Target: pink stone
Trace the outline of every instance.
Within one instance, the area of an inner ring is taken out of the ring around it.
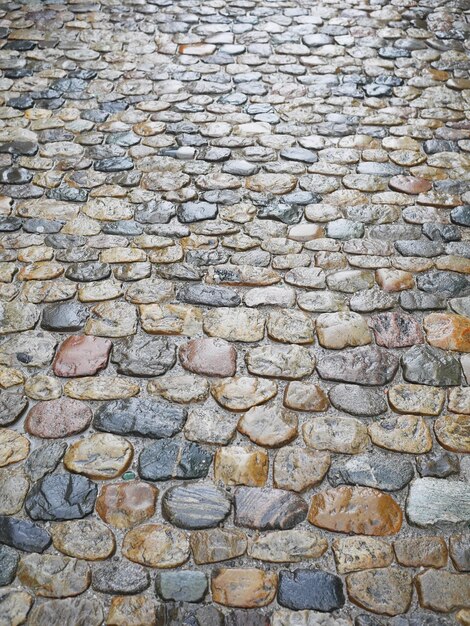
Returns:
[[[236,368],[237,354],[235,348],[227,342],[221,339],[215,338],[199,338],[190,341],[179,348],[179,356],[181,363],[184,368],[200,375],[229,377],[235,376]]]
[[[67,377],[91,376],[106,367],[112,346],[112,342],[108,339],[92,336],[80,336],[79,335],[69,337],[61,344],[56,354],[53,365],[53,370],[56,376]]]

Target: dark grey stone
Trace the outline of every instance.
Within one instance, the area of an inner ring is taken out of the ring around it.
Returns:
[[[6,545],[0,545],[0,586],[5,586],[11,584],[15,577],[17,568],[19,561],[19,555],[14,549]]]
[[[28,552],[35,552],[42,553],[51,544],[52,540],[51,536],[45,529],[30,521],[7,516],[0,516],[0,542],[14,548]]]
[[[173,478],[182,479],[193,479],[207,476],[212,460],[212,453],[195,443],[182,442],[175,440],[162,439],[151,444],[142,451],[139,458],[138,467],[139,474],[143,479],[159,481]]]
[[[418,288],[423,291],[429,293],[447,297],[461,297],[470,295],[470,282],[466,276],[454,272],[446,271],[431,271],[426,273],[417,275],[416,280]]]
[[[155,337],[150,337],[146,335],[130,337],[114,343],[111,361],[117,364],[117,369],[118,373],[130,376],[159,376],[165,373],[175,365],[176,359],[176,347],[165,338]]]
[[[293,610],[312,610],[328,612],[341,608],[345,602],[342,580],[337,576],[325,571],[306,569],[298,569],[293,571],[283,570],[279,572],[279,584],[277,598],[280,605]]]
[[[77,331],[82,329],[90,314],[88,308],[82,304],[76,301],[64,302],[66,303],[48,305],[44,308],[42,316],[41,327],[47,330],[59,332],[68,332]]]
[[[180,205],[177,210],[177,215],[179,220],[184,223],[191,223],[210,219],[214,219],[217,215],[217,205],[206,202],[187,202]]]
[[[149,572],[142,566],[117,557],[112,558],[112,559],[102,563],[94,565],[92,572],[92,587],[95,591],[107,594],[136,594],[142,592],[150,586],[150,579]]]
[[[43,478],[46,474],[52,473],[56,468],[64,455],[68,445],[63,441],[52,441],[54,442],[44,444],[33,450],[25,462],[24,468],[26,475],[30,478],[33,483]]]
[[[18,393],[2,390],[0,397],[0,426],[6,426],[15,422],[24,412],[28,406],[28,399],[20,394]]]
[[[204,572],[195,570],[181,570],[177,571],[163,571],[158,573],[155,580],[156,592],[163,600],[167,601],[171,600],[179,602],[199,602],[203,600],[207,590],[208,585],[206,576]]]
[[[412,463],[407,459],[379,454],[369,454],[352,457],[345,460],[340,460],[333,465],[328,474],[329,481],[334,487],[342,484],[359,485],[387,491],[399,490],[406,486],[414,477],[414,468]]]
[[[398,368],[398,358],[388,350],[372,346],[374,347],[361,347],[344,351],[338,354],[328,354],[321,359],[317,366],[318,372],[323,379],[332,380],[363,385],[384,385],[392,380]]]
[[[33,485],[26,499],[25,508],[29,516],[34,520],[67,520],[83,518],[92,512],[97,495],[97,485],[84,476],[64,473],[46,476]]]
[[[225,307],[237,307],[241,302],[241,298],[235,290],[227,287],[212,286],[201,283],[199,284],[183,286],[177,293],[177,299],[181,302],[206,306]]]
[[[66,278],[78,282],[91,282],[103,280],[109,277],[111,273],[111,269],[109,265],[101,262],[86,262],[84,263],[77,263],[70,266],[65,273]]]
[[[355,385],[341,384],[331,388],[329,392],[329,397],[331,402],[336,409],[344,411],[353,415],[364,416],[375,416],[384,413],[388,407],[383,392]]]
[[[456,455],[440,449],[436,449],[429,453],[429,454],[417,456],[416,461],[418,471],[421,476],[428,476],[440,478],[445,478],[451,475],[459,474],[460,468],[459,457]]]
[[[414,346],[405,353],[402,358],[403,377],[409,382],[434,386],[452,386],[459,385],[461,381],[461,368],[460,363],[456,357],[451,354],[437,348],[426,345]]]
[[[230,498],[227,493],[210,484],[201,483],[173,487],[167,490],[162,499],[162,510],[164,518],[175,526],[188,529],[199,529],[217,527],[228,515],[231,508]]]

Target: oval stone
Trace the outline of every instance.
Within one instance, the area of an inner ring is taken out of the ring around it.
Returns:
[[[127,529],[152,517],[155,511],[158,489],[144,482],[131,481],[118,484],[112,484],[104,485],[96,501],[96,511],[103,520],[114,527],[121,529]]]
[[[159,568],[170,568],[179,566],[186,562],[190,555],[188,538],[186,533],[168,525],[154,524],[146,524],[131,530],[125,535],[122,546],[122,554],[130,560],[147,566]]]
[[[182,366],[186,369],[200,375],[212,376],[229,377],[234,375],[236,371],[237,353],[235,348],[230,344],[222,339],[206,338],[193,339],[179,348],[179,356]]]
[[[26,430],[31,434],[38,437],[56,439],[71,436],[81,432],[89,426],[93,416],[91,408],[81,401],[65,397],[38,403],[29,412],[26,418],[25,425]]]
[[[53,364],[53,370],[56,376],[64,377],[91,376],[106,367],[111,349],[112,345],[111,340],[98,337],[86,336],[70,336],[58,348]]]
[[[91,519],[86,520],[77,520],[59,523],[52,526],[51,531],[53,544],[56,549],[66,555],[80,559],[89,560],[93,561],[106,559],[113,554],[116,545],[113,533],[103,524]]]
[[[55,598],[60,598],[76,596],[82,593],[89,587],[91,580],[91,574],[88,564],[72,558],[47,554],[47,555],[32,554],[23,557],[20,562],[17,574],[21,583],[32,590],[37,596]]]
[[[414,454],[421,454],[429,451],[432,447],[432,437],[428,426],[423,418],[419,416],[409,415],[400,415],[378,421],[369,425],[369,434],[373,442],[380,447],[399,452]]]
[[[253,568],[223,568],[212,571],[211,588],[213,601],[217,603],[225,606],[245,608],[256,608],[265,606],[271,603],[276,595],[277,585],[277,573]]]
[[[407,571],[396,568],[383,568],[349,574],[346,579],[348,594],[351,600],[359,606],[371,612],[393,616],[407,612],[411,602],[413,590],[411,574]]]
[[[71,445],[64,456],[64,464],[67,469],[73,472],[97,479],[110,479],[121,475],[130,465],[133,455],[133,447],[126,439],[109,434],[96,433],[85,439],[80,440]]]
[[[298,495],[278,489],[241,487],[236,490],[235,497],[235,516],[234,520],[236,525],[251,528],[265,530],[284,530],[291,529],[304,520],[307,514],[308,507],[304,500]]]
[[[442,446],[447,449],[455,452],[470,453],[470,415],[442,415],[434,422],[434,428],[437,439]]]
[[[35,520],[63,520],[83,518],[93,511],[97,493],[97,485],[85,477],[68,473],[48,475],[33,485],[26,499],[25,508],[29,516]]]
[[[183,528],[194,529],[211,528],[216,526],[228,516],[231,508],[231,502],[227,493],[210,484],[201,484],[176,486],[167,490],[162,499],[162,510],[164,518],[176,526]]]

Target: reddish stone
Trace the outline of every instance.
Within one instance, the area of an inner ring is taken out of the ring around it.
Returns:
[[[58,399],[38,403],[30,410],[26,418],[25,427],[27,431],[31,434],[38,437],[55,439],[70,436],[81,432],[88,427],[92,419],[92,411],[84,402],[66,397],[62,397]]]
[[[195,373],[203,375],[229,377],[234,376],[236,369],[237,354],[235,348],[227,342],[221,339],[213,338],[201,338],[192,340],[180,347],[179,352],[180,361],[183,367]]]
[[[105,485],[96,501],[96,510],[100,517],[106,522],[117,528],[126,529],[140,523],[153,516],[155,510],[158,491],[154,486],[143,482],[132,481],[115,484]]]
[[[53,365],[53,371],[57,376],[66,377],[91,376],[106,367],[111,349],[112,345],[111,341],[105,338],[90,336],[80,336],[78,335],[69,337],[61,344],[56,354]]]
[[[423,336],[421,328],[416,319],[410,315],[394,312],[387,312],[372,317],[369,321],[369,325],[372,329],[374,333],[377,345],[383,346],[387,348],[401,348],[423,343]]]
[[[432,187],[432,182],[422,178],[411,176],[399,175],[391,178],[389,182],[389,186],[392,190],[412,195],[417,195],[429,191]]]
[[[364,487],[356,487],[342,486],[321,492],[313,496],[308,517],[309,521],[316,526],[337,532],[351,533],[378,536],[390,535],[398,532],[401,528],[403,515],[399,506],[391,496],[375,489]]]

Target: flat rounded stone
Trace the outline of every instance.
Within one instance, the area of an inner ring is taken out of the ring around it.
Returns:
[[[16,550],[6,545],[0,545],[0,586],[10,585],[13,581],[16,575],[16,572],[20,557]]]
[[[236,529],[223,528],[212,528],[214,529],[196,531],[191,533],[190,542],[193,558],[196,564],[201,564],[212,563],[229,560],[243,555],[246,551],[247,545],[246,535],[241,531]]]
[[[28,456],[30,445],[29,440],[18,432],[5,428],[0,431],[0,467],[4,467],[20,461],[24,459]]]
[[[430,431],[424,419],[420,416],[408,415],[401,415],[380,420],[369,425],[368,430],[373,443],[383,448],[400,452],[412,454],[421,454],[429,451],[432,447],[432,439]]]
[[[427,346],[414,346],[407,351],[402,358],[403,376],[407,382],[434,386],[451,386],[460,384],[461,374],[460,363],[454,356],[434,347],[425,345]]]
[[[433,567],[438,568],[443,567],[447,564],[448,556],[448,551],[446,542],[443,537],[438,537],[426,536],[424,537],[413,537],[398,539],[394,542],[394,549],[397,560],[400,564],[409,567]]]
[[[392,616],[401,614],[407,611],[411,603],[413,590],[411,573],[397,568],[385,568],[349,574],[346,578],[346,582],[348,594],[351,600],[360,607],[373,612]]]
[[[30,521],[3,515],[0,518],[0,541],[9,546],[27,552],[36,552],[41,553],[51,545],[51,537],[48,531],[38,525]]]
[[[429,476],[439,478],[445,478],[452,475],[458,474],[460,471],[460,463],[457,455],[452,454],[439,448],[436,448],[428,454],[421,456],[416,459],[418,472],[422,477]]]
[[[41,327],[47,330],[58,332],[72,332],[81,330],[89,316],[88,308],[78,302],[73,301],[64,303],[47,305],[43,311],[41,323]]]
[[[84,597],[78,597],[55,600],[50,600],[35,606],[31,612],[29,618],[31,622],[37,626],[72,626],[72,624],[87,624],[87,626],[100,626],[104,618],[103,608],[101,604],[97,599]]]
[[[466,483],[428,477],[414,480],[411,484],[406,503],[406,514],[410,523],[417,526],[424,527],[446,523],[463,523],[467,521],[470,515],[470,490]]]
[[[299,496],[290,492],[278,489],[243,487],[238,487],[235,493],[235,514],[234,521],[237,526],[265,530],[289,530],[304,520],[307,514],[308,507],[304,500]]]
[[[212,462],[212,453],[195,443],[190,443],[174,440],[162,439],[151,444],[144,448],[139,456],[138,467],[139,474],[143,479],[157,481],[168,480],[172,478],[183,479],[193,479],[206,477]]]
[[[96,479],[111,479],[121,475],[130,465],[133,455],[133,447],[127,440],[111,434],[98,433],[74,443],[69,447],[64,457],[64,465],[70,471]]]
[[[193,306],[170,304],[141,304],[139,307],[141,324],[144,332],[154,335],[177,335],[192,336],[200,334],[203,319],[201,310]]]
[[[308,383],[297,381],[288,382],[284,395],[284,405],[291,409],[302,411],[308,411],[321,412],[326,410],[329,405],[328,398],[325,392],[320,386]]]
[[[277,573],[254,568],[222,568],[213,570],[211,581],[211,589],[213,601],[217,603],[225,606],[245,608],[256,608],[265,606],[271,603],[275,597],[277,589]]]
[[[274,311],[270,313],[267,322],[267,328],[268,336],[277,341],[288,343],[309,344],[314,342],[314,322],[308,315],[300,311],[294,310],[285,310],[281,311]]]
[[[432,313],[424,318],[424,326],[426,333],[427,341],[433,346],[446,350],[454,350],[462,352],[470,352],[470,320],[466,317],[451,313]]]
[[[330,349],[341,349],[347,347],[355,347],[369,344],[371,341],[371,335],[366,321],[360,314],[352,312],[340,312],[338,313],[326,313],[319,315],[316,321],[316,325],[318,340],[322,347]]]
[[[209,410],[202,408],[195,408],[190,411],[184,428],[184,432],[186,439],[199,443],[203,443],[217,445],[224,445],[228,443],[232,440],[236,430],[238,418],[233,414],[228,414],[217,409]]]
[[[251,177],[246,180],[246,188],[252,191],[260,193],[267,192],[277,195],[287,194],[295,189],[297,182],[296,177],[288,174],[278,174],[260,173]]]
[[[34,520],[66,520],[82,518],[89,514],[93,511],[97,493],[97,485],[85,477],[66,473],[46,476],[34,484],[29,493],[25,504],[25,508],[29,516]]]
[[[184,368],[197,374],[208,376],[214,376],[229,377],[234,375],[236,371],[237,353],[235,348],[227,342],[221,339],[206,338],[194,339],[179,347],[179,356],[181,364]]]
[[[156,623],[157,618],[158,606],[156,602],[153,598],[143,595],[135,596],[117,596],[112,598],[108,614],[106,620],[107,624],[115,626],[141,626]]]
[[[38,307],[33,304],[15,301],[11,302],[0,303],[0,335],[9,333],[25,331],[33,328],[38,320],[40,313]]]
[[[315,359],[308,349],[302,346],[296,345],[283,346],[267,345],[263,345],[249,351],[246,356],[247,368],[250,373],[259,376],[266,376],[287,379],[298,379],[309,375],[313,372],[315,364]]]
[[[320,360],[317,366],[318,372],[323,379],[366,385],[384,385],[392,380],[398,368],[398,358],[390,352],[381,348],[373,347],[359,347],[359,348],[325,356]]]
[[[156,504],[158,493],[158,489],[144,482],[131,481],[118,484],[112,484],[104,485],[96,501],[96,511],[101,518],[107,523],[119,529],[127,529],[144,521],[153,516],[155,512]]]
[[[207,398],[209,391],[209,384],[207,380],[187,374],[186,375],[168,376],[149,382],[147,389],[151,395],[159,395],[169,401],[184,404],[201,401]]]
[[[112,345],[111,341],[103,338],[77,335],[69,337],[59,346],[53,364],[53,370],[56,376],[66,377],[85,376],[92,376],[106,367],[111,349]]]
[[[358,385],[340,384],[331,388],[328,395],[332,404],[336,409],[344,411],[353,415],[373,417],[384,413],[387,409],[387,404],[383,392],[372,389],[368,389]]]
[[[113,554],[116,546],[114,537],[111,531],[103,524],[97,521],[88,519],[90,520],[76,520],[54,524],[51,529],[52,539],[54,547],[59,551],[68,556],[86,560],[102,560],[107,558]]]
[[[380,490],[389,491],[399,490],[406,486],[414,477],[414,467],[412,461],[402,457],[398,460],[396,456],[387,456],[383,454],[370,453],[372,454],[360,455],[335,463],[331,469],[328,476],[330,483],[334,486],[339,486],[343,484],[356,485],[375,488]]]
[[[202,484],[176,486],[167,490],[162,499],[162,511],[164,518],[179,528],[198,529],[215,527],[227,517],[231,508],[231,502],[227,493],[210,484]]]
[[[265,485],[268,476],[269,462],[267,453],[263,450],[258,450],[243,446],[229,446],[220,448],[216,451],[214,461],[214,478],[216,482],[220,481],[227,485],[244,485],[252,487],[261,487]]]
[[[297,437],[297,417],[294,413],[288,412],[275,406],[260,406],[249,409],[240,419],[237,427],[239,432],[247,436],[250,440],[259,445],[266,447],[278,447],[290,442]]]
[[[157,574],[155,582],[157,594],[164,600],[171,600],[179,602],[198,602],[202,601],[206,593],[208,585],[207,579],[205,573],[200,571],[186,570],[174,571],[176,572],[164,571]]]
[[[468,415],[470,414],[470,388],[466,387],[461,387],[449,390],[448,395],[449,399],[448,404],[448,409],[454,413],[460,413]]]
[[[429,191],[432,187],[432,182],[422,178],[413,176],[397,175],[399,176],[393,176],[389,181],[389,185],[392,190],[412,195],[417,195]]]
[[[276,531],[255,537],[250,542],[248,548],[248,553],[251,558],[268,562],[278,563],[293,562],[298,562],[319,557],[326,552],[328,545],[327,540],[316,533],[306,530],[292,529],[294,530]]]
[[[441,445],[445,448],[452,451],[466,453],[470,452],[470,415],[442,415],[435,420],[434,427],[436,437]]]
[[[344,417],[334,416],[322,416],[305,423],[302,430],[305,443],[310,447],[320,450],[330,450],[328,451],[350,454],[357,454],[365,450],[369,444],[369,437],[367,433],[367,428],[362,422],[355,418]]]
[[[62,397],[57,399],[38,403],[34,405],[27,415],[25,425],[26,431],[35,436],[43,438],[56,439],[67,437],[77,434],[83,431],[90,425],[92,418],[92,409],[82,402],[65,397]]]
[[[159,376],[165,373],[175,365],[176,361],[176,347],[166,339],[157,337],[148,337],[146,334],[141,336],[128,337],[114,343],[111,361],[117,364],[117,373],[129,376],[147,377],[148,376]]]
[[[0,426],[6,426],[15,422],[21,416],[28,406],[28,400],[22,395],[15,392],[2,391],[0,398]]]
[[[96,591],[108,594],[134,594],[142,592],[150,586],[150,577],[148,571],[143,567],[127,560],[118,557],[114,557],[94,566],[92,572],[92,588]]]
[[[2,613],[5,625],[18,626],[21,624],[25,623],[29,612],[34,601],[33,596],[24,591],[19,591],[11,589],[6,589],[1,591],[0,592],[0,603],[2,607]]]
[[[391,545],[380,539],[366,536],[358,537],[352,537],[336,539],[332,545],[337,571],[341,574],[370,569],[387,567],[394,561],[394,553]]]
[[[331,531],[376,536],[390,535],[398,532],[401,528],[403,516],[401,509],[392,497],[377,490],[366,487],[353,487],[341,486],[336,488],[321,492],[313,496],[310,507],[308,519],[314,525]]]
[[[189,559],[189,541],[186,533],[168,525],[156,524],[146,524],[131,530],[125,535],[122,546],[123,556],[137,563],[155,568],[172,568],[181,565]]]
[[[224,407],[230,410],[237,411],[243,411],[258,405],[263,404],[276,395],[277,391],[277,384],[272,381],[263,380],[258,378],[245,376],[237,376],[239,377],[227,378],[211,385],[211,392],[215,399]]]
[[[97,430],[120,435],[131,435],[143,437],[159,438],[170,437],[180,431],[186,420],[186,410],[166,402],[148,398],[130,398],[102,404],[95,413],[93,425]]]
[[[31,368],[48,366],[52,360],[57,342],[56,338],[48,332],[32,330],[10,336],[0,344],[0,363],[12,367],[26,367]]]
[[[430,415],[439,415],[442,409],[445,398],[445,391],[436,387],[427,386],[402,383],[389,388],[388,393],[388,399],[391,406],[396,412],[407,414]]]
[[[102,401],[131,398],[140,392],[140,386],[123,377],[101,376],[96,378],[90,377],[85,377],[69,381],[64,385],[64,391],[67,396],[77,399],[84,400],[104,400]]]
[[[91,580],[91,574],[88,564],[68,557],[51,555],[30,554],[21,558],[17,574],[21,583],[33,591],[37,596],[53,598],[73,597],[82,593],[89,587]]]
[[[345,602],[342,580],[333,574],[319,570],[303,569],[299,569],[291,571],[282,570],[279,575],[278,603],[295,611],[309,609],[323,611],[332,611],[341,608]]]
[[[31,399],[44,401],[57,399],[62,395],[62,385],[55,377],[39,374],[26,380],[24,388],[25,394]]]
[[[297,492],[301,492],[320,483],[324,477],[329,468],[331,460],[328,452],[310,450],[297,447],[285,447],[277,453],[274,460],[273,475],[273,481],[276,488],[284,489]]]
[[[377,345],[389,348],[401,348],[423,343],[423,334],[420,325],[416,319],[410,315],[394,312],[385,312],[370,318],[369,324],[373,331]]]
[[[236,308],[213,308],[206,313],[203,319],[203,324],[204,332],[211,337],[218,337],[229,341],[256,342],[262,340],[264,336],[265,320],[264,316],[260,312],[249,308],[240,307]]]
[[[470,574],[458,574],[442,570],[436,570],[430,569],[416,576],[416,586],[420,605],[425,608],[441,612],[450,612],[460,608],[470,608],[470,602],[468,592],[470,581]]]

